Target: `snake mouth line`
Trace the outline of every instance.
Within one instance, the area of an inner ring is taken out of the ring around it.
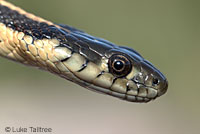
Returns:
[[[143,102],[145,103],[150,101],[154,99],[152,98],[150,98],[141,96],[128,94],[126,91],[126,93],[122,93],[109,89],[109,90],[105,88],[96,86],[92,84],[92,85],[87,86],[86,88],[88,88],[90,90],[103,94],[105,94],[116,97],[120,99],[125,100],[131,102]]]
[[[149,100],[153,100],[157,98],[158,96],[159,98],[158,94],[158,90],[154,88],[151,86],[147,86],[143,83],[137,82],[133,80],[132,80],[134,84],[134,86],[132,85],[127,84],[127,95],[128,93],[129,92],[134,91],[134,95],[132,92],[131,96],[132,94],[136,97],[141,97],[145,98]]]

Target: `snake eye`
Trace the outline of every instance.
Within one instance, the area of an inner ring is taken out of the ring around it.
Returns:
[[[131,64],[129,60],[126,56],[122,55],[115,54],[111,56],[109,60],[109,71],[114,75],[118,77],[123,77],[127,75],[131,70]]]

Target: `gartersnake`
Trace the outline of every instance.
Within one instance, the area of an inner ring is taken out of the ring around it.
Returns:
[[[0,0],[0,55],[9,59],[28,65],[37,67],[48,71],[82,86],[95,91],[117,97],[121,99],[133,102],[147,102],[157,97],[163,95],[166,91],[169,84],[163,74],[134,50],[130,48],[116,45],[103,39],[94,37],[72,27],[65,25],[58,25],[51,22],[35,16],[3,0]]]

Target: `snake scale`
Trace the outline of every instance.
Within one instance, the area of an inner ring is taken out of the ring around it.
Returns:
[[[33,66],[50,72],[84,87],[92,90],[128,101],[133,102],[148,102],[162,95],[167,91],[168,83],[164,75],[149,62],[142,57],[138,52],[130,48],[122,46],[118,46],[110,42],[100,38],[94,37],[82,31],[67,25],[59,25],[43,19],[25,11],[4,0],[0,0],[0,55],[6,58],[29,66]]]

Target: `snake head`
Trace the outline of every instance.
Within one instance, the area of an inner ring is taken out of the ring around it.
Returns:
[[[105,40],[99,38],[95,38],[85,33],[79,32],[77,31],[73,33],[68,34],[63,31],[60,31],[65,33],[67,39],[70,40],[72,35],[79,40],[72,45],[73,49],[73,53],[66,48],[56,49],[64,51],[64,53],[69,51],[69,56],[62,61],[73,74],[73,75],[69,74],[62,76],[65,78],[70,80],[69,77],[70,75],[72,81],[78,84],[91,90],[110,95],[127,101],[134,102],[148,102],[162,95],[166,92],[168,87],[168,83],[164,75],[149,62],[142,57],[139,53],[132,49],[127,47],[117,46]]]
[[[124,47],[119,47],[120,49],[117,48],[110,50],[108,54],[109,60],[108,64],[110,73],[115,76],[115,79],[112,86],[111,90],[114,92],[119,92],[123,94],[123,95],[117,95],[115,96],[125,100],[133,102],[147,102],[156,98],[162,95],[167,91],[168,85],[167,79],[166,79],[164,75],[149,62],[146,60],[138,53],[134,50],[130,48]]]

